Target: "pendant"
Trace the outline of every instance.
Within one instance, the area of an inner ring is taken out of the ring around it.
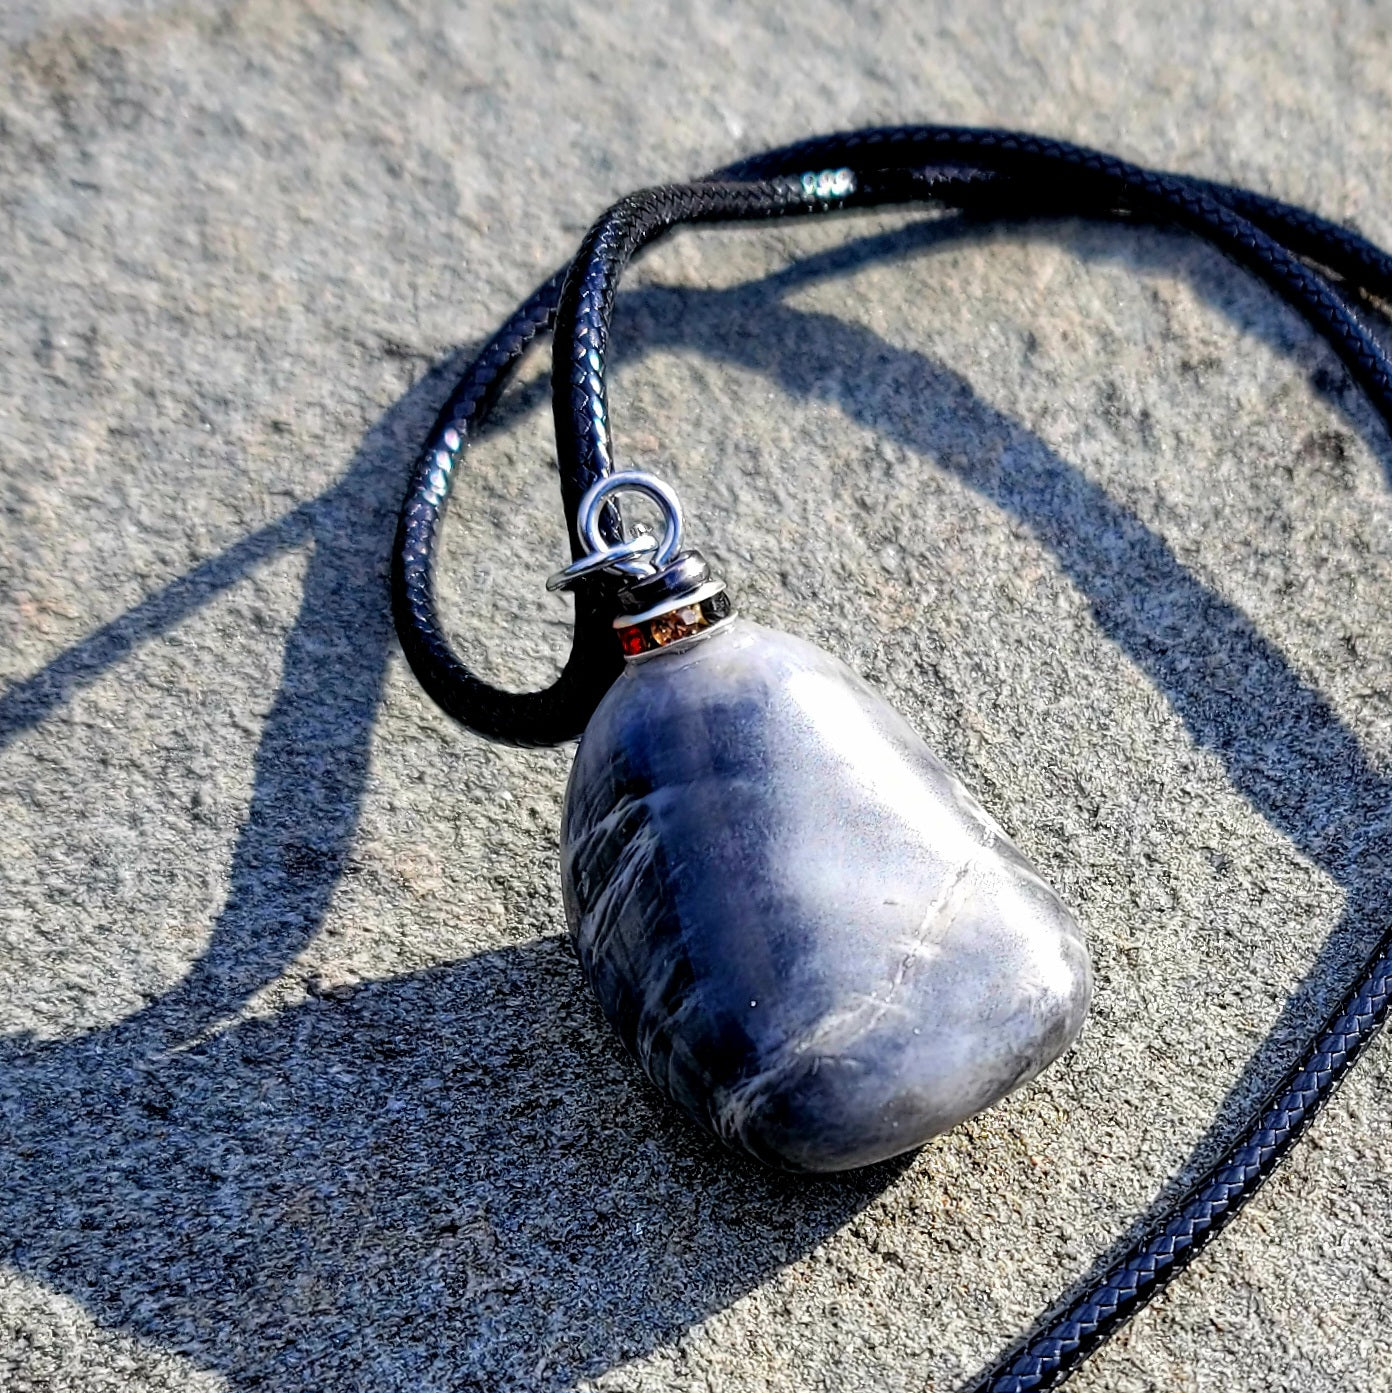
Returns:
[[[675,554],[681,514],[670,512],[667,537],[622,543],[618,562],[634,571],[615,624],[628,660],[582,735],[566,794],[561,840],[563,896],[574,949],[602,1010],[653,1083],[686,1113],[727,1143],[783,1170],[825,1172],[861,1167],[908,1151],[1007,1095],[1051,1064],[1078,1036],[1090,998],[1092,969],[1077,921],[999,827],[902,717],[840,661],[810,643],[739,618],[697,552]],[[665,484],[627,472],[602,479],[582,532],[596,549],[576,569],[617,550],[595,544],[597,509],[614,490]]]

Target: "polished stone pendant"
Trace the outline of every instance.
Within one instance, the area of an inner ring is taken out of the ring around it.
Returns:
[[[903,1153],[995,1102],[1042,1071],[1076,1038],[1089,1002],[1092,976],[1081,932],[1070,913],[973,797],[892,708],[839,661],[810,643],[734,617],[720,584],[704,579],[686,554],[684,576],[635,583],[631,605],[658,602],[615,621],[631,659],[595,712],[581,740],[568,786],[562,831],[563,894],[576,952],[603,1011],[652,1081],[690,1116],[728,1143],[780,1168],[817,1172],[850,1169]]]

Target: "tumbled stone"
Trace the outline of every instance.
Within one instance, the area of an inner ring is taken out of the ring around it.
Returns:
[[[793,1170],[832,1171],[862,1166],[916,1147],[1035,1077],[1076,1038],[1090,998],[1091,971],[1081,932],[1067,909],[969,793],[894,710],[838,660],[804,641],[735,618],[686,646],[631,663],[602,701],[582,739],[568,786],[562,836],[563,885],[568,919],[581,963],[603,1010],[654,1083],[699,1123],[769,1164]]]

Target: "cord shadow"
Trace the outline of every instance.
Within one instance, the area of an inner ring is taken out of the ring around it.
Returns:
[[[0,1261],[79,1302],[97,1321],[185,1355],[237,1387],[271,1393],[361,1386],[369,1371],[416,1388],[561,1389],[669,1342],[835,1232],[907,1164],[883,1166],[835,1184],[788,1180],[735,1159],[662,1107],[610,1037],[572,960],[552,939],[244,1020],[232,1019],[253,992],[281,976],[318,931],[350,857],[364,792],[370,741],[392,643],[386,567],[406,470],[449,384],[450,360],[405,395],[369,432],[339,483],[155,594],[0,697],[0,742],[38,725],[75,692],[283,549],[310,545],[302,599],[255,757],[252,798],[232,853],[229,892],[205,953],[169,993],[112,1026],[56,1041],[0,1038]]]
[[[761,282],[722,291],[647,289],[630,296],[624,306],[643,326],[643,350],[699,346],[703,354],[763,375],[792,397],[830,401],[850,419],[946,470],[1030,529],[1089,601],[1094,620],[1165,695],[1197,744],[1215,754],[1244,799],[1345,892],[1346,908],[1262,1043],[1241,1070],[1183,1168],[1073,1289],[1079,1291],[1131,1245],[1228,1145],[1348,986],[1392,910],[1392,783],[1377,771],[1323,696],[1300,678],[1244,612],[1193,577],[1158,535],[1024,427],[980,398],[965,378],[921,354],[896,347],[859,324],[786,306],[776,298],[788,289],[865,264],[850,248],[839,248],[815,264],[801,262]],[[971,220],[950,218],[869,239],[877,258],[936,250],[976,231]],[[1377,429],[1371,443],[1392,478],[1392,450],[1371,409],[1322,379],[1323,366],[1314,377],[1354,427]],[[1288,354],[1304,349],[1281,306],[1277,318],[1241,316],[1240,326]],[[1194,289],[1231,315],[1234,302],[1197,262],[1190,267]],[[1065,224],[1044,225],[1044,232],[1077,251]],[[910,413],[887,405],[917,400],[931,405]]]
[[[279,549],[314,541],[304,598],[256,761],[253,799],[233,856],[232,889],[207,954],[169,995],[109,1029],[62,1041],[0,1040],[0,1115],[4,1120],[0,1229],[10,1266],[76,1299],[101,1322],[184,1353],[241,1389],[345,1388],[368,1376],[431,1388],[565,1388],[672,1340],[830,1235],[894,1178],[893,1168],[822,1185],[788,1181],[739,1164],[667,1113],[615,1049],[556,940],[527,944],[218,1028],[255,989],[278,976],[317,931],[348,859],[363,793],[369,743],[391,641],[383,572],[405,469],[446,386],[447,362],[403,398],[368,435],[340,483],[116,620],[0,699],[0,741],[44,719],[72,692]],[[979,398],[961,375],[849,322],[788,307],[778,297],[812,278],[847,274],[872,260],[933,250],[980,229],[957,220],[862,241],[732,291],[641,289],[623,297],[625,323],[642,326],[632,352],[687,349],[763,374],[794,397],[823,399],[963,481],[1031,529],[1090,601],[1097,623],[1171,700],[1196,742],[1213,751],[1247,801],[1346,890],[1349,908],[1174,1185],[1197,1169],[1290,1055],[1291,1038],[1341,993],[1350,961],[1392,899],[1392,792],[1321,695],[1304,683],[1243,613],[1192,576],[1162,539],[1026,429]],[[909,413],[886,410],[889,398],[934,404]]]

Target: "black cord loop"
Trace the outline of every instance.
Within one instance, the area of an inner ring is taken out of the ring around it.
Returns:
[[[473,674],[455,654],[440,625],[433,592],[432,562],[442,514],[459,461],[530,342],[554,327],[552,393],[563,502],[576,558],[585,550],[575,528],[575,510],[586,489],[613,468],[606,377],[611,315],[623,269],[644,247],[680,224],[781,218],[920,201],[988,216],[1075,215],[1169,223],[1194,232],[1269,285],[1324,337],[1392,429],[1392,363],[1354,310],[1360,295],[1392,302],[1392,257],[1357,233],[1305,210],[1241,188],[1147,169],[1070,143],[1001,130],[907,125],[828,135],[750,157],[694,182],[643,190],[617,202],[590,228],[574,260],[524,302],[470,365],[433,427],[403,504],[392,567],[393,612],[405,655],[426,691],[446,713],[483,736],[520,745],[554,744],[577,737],[622,664],[609,619],[613,597],[602,579],[578,588],[572,650],[559,679],[546,691],[504,693]],[[1228,1153],[1131,1249],[1056,1311],[977,1386],[977,1393],[1019,1393],[1056,1387],[1122,1323],[1164,1287],[1247,1202],[1305,1129],[1387,1014],[1392,998],[1392,930],[1388,931],[1346,996]],[[617,539],[617,515],[602,523],[608,541]]]

